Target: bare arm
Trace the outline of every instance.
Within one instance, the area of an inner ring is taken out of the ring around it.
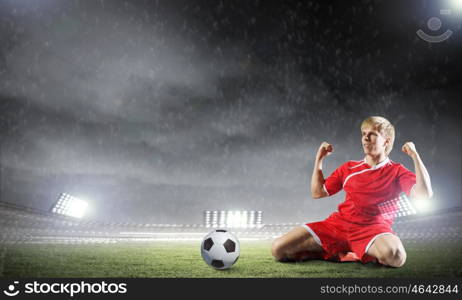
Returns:
[[[427,199],[432,197],[433,193],[429,174],[418,153],[416,150],[414,143],[410,142],[406,142],[402,148],[402,151],[409,155],[412,159],[414,163],[416,178],[416,184],[411,195],[411,198],[425,198]]]
[[[323,142],[318,150],[315,161],[314,166],[311,182],[311,194],[314,199],[317,199],[329,196],[327,192],[324,187],[325,180],[322,171],[322,163],[324,158],[329,155],[333,152],[333,146],[327,143],[328,142]]]

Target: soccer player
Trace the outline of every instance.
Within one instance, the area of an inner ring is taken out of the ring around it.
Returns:
[[[388,157],[393,147],[395,132],[393,125],[384,117],[372,116],[361,123],[362,142],[365,158],[359,161],[348,161],[335,170],[328,178],[324,178],[322,170],[323,160],[335,150],[331,144],[324,142],[320,145],[316,156],[311,183],[311,193],[313,198],[317,199],[331,196],[343,189],[346,194],[345,201],[338,206],[338,212],[334,212],[324,221],[309,223],[293,229],[286,234],[274,240],[272,247],[272,255],[279,261],[296,261],[310,259],[321,259],[337,261],[358,261],[365,263],[373,261],[391,267],[400,267],[406,262],[406,253],[400,238],[392,231],[393,214],[383,212],[384,207],[398,209],[397,200],[402,192],[413,199],[418,198],[430,198],[433,194],[429,175],[413,143],[409,141],[403,145],[402,151],[411,157],[414,163],[415,175],[400,164],[392,161]]]

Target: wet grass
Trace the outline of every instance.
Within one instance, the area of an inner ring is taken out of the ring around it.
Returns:
[[[391,268],[372,263],[367,264],[355,263],[341,263],[322,261],[309,261],[297,263],[283,263],[275,262],[269,253],[270,242],[246,242],[241,242],[241,255],[237,263],[230,269],[222,271],[213,269],[204,263],[200,255],[199,242],[162,242],[115,244],[92,244],[72,245],[42,244],[2,245],[0,277],[56,277],[60,278],[73,277],[126,277],[149,278],[159,277],[166,278],[270,278],[349,277],[458,277],[462,277],[462,242],[443,242],[405,244],[408,256],[406,264],[400,268]]]

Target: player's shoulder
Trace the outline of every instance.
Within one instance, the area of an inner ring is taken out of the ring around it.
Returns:
[[[399,171],[409,171],[404,165],[398,162],[392,161],[390,158],[389,163],[389,165],[394,169],[398,170]]]
[[[392,167],[395,168],[405,168],[401,163],[393,161],[394,160],[389,159],[389,160],[387,165]]]

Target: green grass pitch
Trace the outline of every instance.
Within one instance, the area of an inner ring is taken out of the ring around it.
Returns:
[[[270,241],[241,241],[241,257],[231,269],[221,271],[212,269],[203,262],[199,251],[200,241],[196,242],[165,242],[67,245],[46,244],[0,245],[0,277],[56,277],[60,278],[73,277],[137,277],[152,278],[156,277],[203,278],[259,278],[268,277],[272,278],[341,277],[462,277],[462,242],[405,243],[408,255],[406,264],[400,268],[390,268],[371,263],[367,264],[355,263],[340,263],[321,261],[309,261],[297,263],[283,263],[275,262],[270,255]]]

